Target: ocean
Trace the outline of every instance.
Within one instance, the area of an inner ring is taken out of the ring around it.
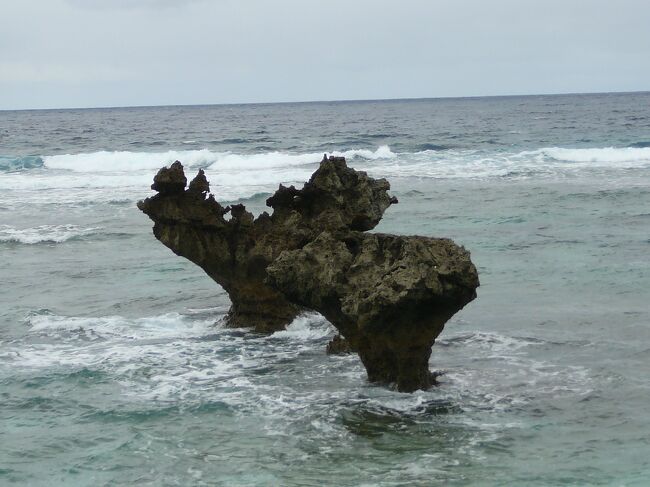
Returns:
[[[514,97],[18,111],[0,111],[0,485],[54,486],[174,485],[265,486],[533,486],[568,485],[647,486],[650,479],[650,93]],[[451,319],[432,350],[431,369],[445,372],[438,387],[408,395],[368,383],[357,355],[327,356],[324,350],[335,329],[315,312],[300,316],[284,331],[265,336],[221,325],[229,304],[227,295],[195,265],[175,255],[152,236],[151,221],[134,206],[148,195],[157,168],[179,159],[190,178],[203,167],[218,202],[241,202],[258,214],[278,184],[302,184],[317,167],[324,153],[346,156],[349,166],[389,180],[400,203],[389,208],[375,232],[450,237],[470,250],[481,279],[478,298]]]

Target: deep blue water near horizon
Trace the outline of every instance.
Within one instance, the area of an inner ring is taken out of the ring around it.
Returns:
[[[250,105],[18,111],[0,113],[0,485],[222,485],[226,486],[587,485],[644,486],[650,482],[650,259],[650,93]],[[149,195],[152,176],[161,165],[180,159],[190,176],[203,167],[218,201],[241,201],[258,213],[278,184],[300,184],[315,170],[323,153],[345,154],[351,167],[388,179],[400,203],[390,208],[375,231],[450,237],[470,250],[481,275],[479,296],[448,323],[433,349],[431,368],[445,371],[440,387],[407,395],[368,383],[357,356],[326,356],[324,347],[335,330],[317,314],[302,315],[284,331],[266,337],[221,326],[229,304],[225,293],[196,266],[174,255],[152,237],[150,221],[135,208],[136,201]]]

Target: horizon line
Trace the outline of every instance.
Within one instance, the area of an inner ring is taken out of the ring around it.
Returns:
[[[306,104],[347,103],[381,102],[402,101],[447,100],[460,100],[494,98],[537,97],[550,96],[571,96],[594,95],[610,95],[641,94],[650,93],[650,90],[635,90],[633,91],[609,91],[579,92],[544,93],[518,94],[494,95],[441,96],[435,97],[409,97],[353,99],[334,99],[287,101],[249,102],[198,103],[180,104],[129,105],[115,105],[42,108],[27,108],[5,109],[0,108],[0,112],[35,111],[81,110],[123,109],[142,108],[200,107],[221,106],[246,106],[279,105]]]

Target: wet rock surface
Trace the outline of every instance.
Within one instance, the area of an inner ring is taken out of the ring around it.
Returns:
[[[451,240],[353,232],[340,239],[328,232],[323,232],[314,240],[301,249],[284,252],[267,269],[269,283],[292,301],[321,313],[334,325],[347,340],[351,348],[357,351],[367,370],[369,379],[374,382],[396,383],[399,390],[411,391],[432,385],[428,364],[432,345],[450,317],[475,297],[478,276],[467,251],[457,246]]]
[[[327,354],[332,355],[336,355],[353,353],[353,351],[349,341],[348,341],[339,334],[336,334],[330,341],[327,346],[326,350]]]
[[[154,221],[154,236],[176,253],[194,262],[227,291],[232,302],[227,321],[231,326],[250,326],[261,333],[282,329],[305,308],[320,312],[337,328],[342,338],[330,342],[329,353],[356,351],[364,364],[370,381],[396,385],[401,392],[430,387],[436,380],[427,367],[432,345],[448,319],[476,296],[478,275],[467,251],[447,239],[366,233],[378,224],[385,210],[398,201],[388,194],[389,182],[373,178],[347,167],[345,159],[325,156],[318,169],[302,189],[281,186],[267,201],[274,213],[263,213],[256,218],[241,205],[221,206],[209,192],[209,184],[201,170],[186,190],[187,181],[180,163],[161,169],[151,187],[159,193],[138,203],[138,207]]]

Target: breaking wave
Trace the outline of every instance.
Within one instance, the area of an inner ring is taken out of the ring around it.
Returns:
[[[197,150],[157,152],[103,151],[89,153],[43,156],[44,166],[51,169],[60,169],[78,172],[119,172],[149,170],[156,170],[177,160],[181,161],[184,166],[194,168],[202,167],[216,170],[241,169],[251,170],[278,167],[297,166],[317,163],[323,158],[323,153],[315,153],[293,154],[277,152],[254,154],[237,154],[226,152],[217,152],[206,149]],[[358,158],[372,160],[393,158],[395,155],[388,146],[381,146],[375,151],[360,149],[331,153],[337,156],[343,156],[349,159]]]
[[[100,228],[99,227],[83,228],[76,226],[78,225],[44,225],[23,229],[19,229],[6,225],[0,225],[0,242],[10,242],[23,244],[56,243],[61,243],[73,239],[93,234],[97,232]]]
[[[539,177],[564,177],[592,171],[609,171],[650,168],[650,148],[592,148],[576,149],[549,147],[530,151],[510,152],[486,152],[475,150],[426,150],[413,153],[397,154],[394,158],[384,161],[369,161],[361,168],[373,175],[385,177],[412,177],[446,179],[483,179],[508,177],[515,179]]]
[[[243,154],[202,150],[156,152],[101,151],[92,153],[52,155],[34,159],[0,159],[0,187],[7,190],[1,199],[6,208],[49,201],[96,202],[105,199],[134,201],[145,196],[149,190],[153,173],[162,166],[179,159],[188,170],[187,175],[190,179],[199,167],[205,170],[216,198],[222,201],[234,201],[260,193],[272,193],[281,184],[299,186],[310,177],[324,155],[320,152],[298,154],[278,152]],[[330,152],[336,156],[344,156],[352,168],[368,172],[372,177],[443,179],[540,179],[575,177],[619,171],[650,169],[650,147],[561,148],[551,147],[522,151],[451,149],[435,146],[415,152],[393,152],[389,146],[383,145],[374,150],[358,149]]]
[[[538,153],[557,161],[610,165],[620,163],[645,163],[650,162],[650,147],[644,146],[639,147],[633,147],[617,148],[613,147],[599,148],[590,148],[570,149],[554,147],[550,148],[544,148],[530,153],[533,154]]]
[[[543,172],[548,169],[602,168],[643,167],[650,163],[650,147],[638,147],[572,148],[550,147],[518,152],[484,152],[476,150],[448,149],[436,146],[415,152],[395,153],[385,144],[375,150],[359,149],[331,152],[330,155],[346,157],[351,164],[361,169],[376,170],[394,176],[409,175],[415,171],[426,177],[479,177],[502,176],[513,170],[538,170]],[[91,153],[54,155],[41,157],[45,168],[87,173],[134,173],[155,170],[176,160],[180,160],[185,167],[204,169],[225,174],[242,171],[287,170],[313,166],[322,159],[323,154],[319,152],[296,154],[277,152],[250,154],[240,154],[203,149],[199,150],[156,152],[103,151]],[[38,159],[25,158],[13,163],[13,168],[18,165],[40,167]],[[0,162],[0,169],[8,164],[3,158]]]
[[[0,156],[0,172],[9,172],[27,170],[42,167],[43,165],[43,159],[38,156],[10,157],[4,156]]]

